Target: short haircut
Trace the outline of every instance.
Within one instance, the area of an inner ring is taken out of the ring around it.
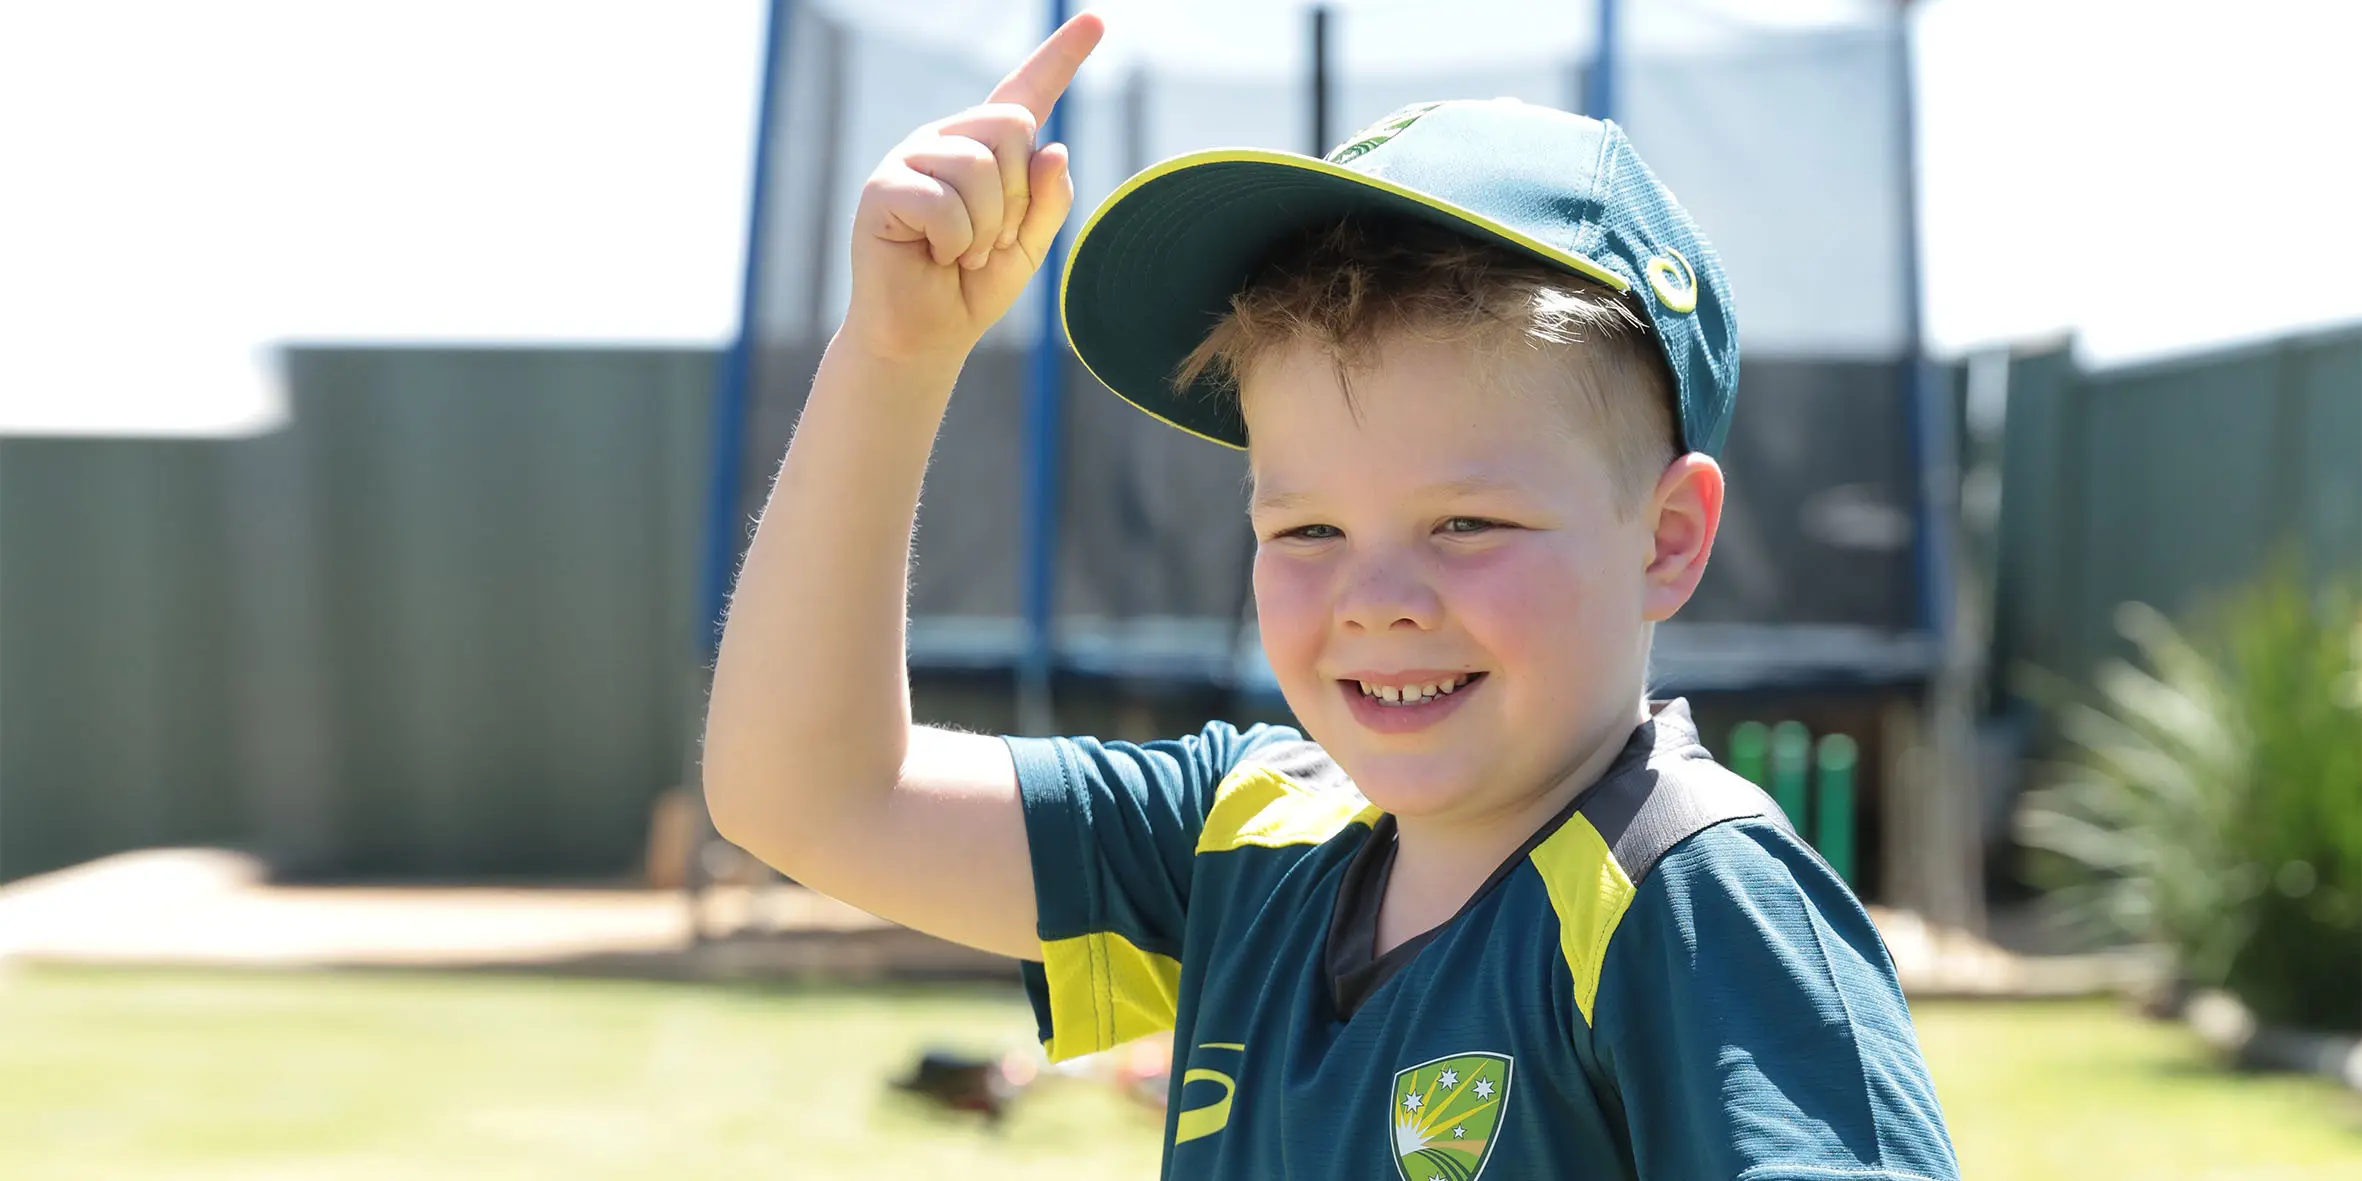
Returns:
[[[1583,431],[1608,465],[1621,509],[1629,510],[1646,496],[1681,448],[1674,410],[1674,385],[1646,315],[1630,297],[1476,238],[1418,220],[1349,218],[1304,230],[1277,246],[1218,322],[1175,371],[1175,386],[1184,389],[1209,373],[1236,386],[1256,363],[1290,341],[1310,341],[1329,353],[1350,396],[1350,377],[1376,355],[1384,337],[1396,334],[1469,344],[1485,351],[1520,346],[1556,354],[1585,419]]]

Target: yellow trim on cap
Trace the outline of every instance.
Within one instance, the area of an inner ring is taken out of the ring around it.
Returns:
[[[1127,197],[1153,181],[1197,167],[1224,163],[1253,162],[1330,175],[1424,205],[1547,257],[1621,293],[1629,291],[1630,284],[1612,272],[1583,257],[1546,244],[1493,219],[1415,189],[1314,157],[1265,149],[1235,148],[1205,150],[1177,156],[1147,167],[1124,182],[1092,211],[1070,243],[1059,281],[1059,325],[1070,343],[1074,339],[1068,314],[1071,274],[1083,245],[1100,221]],[[1241,446],[1186,427],[1135,401],[1099,376],[1078,348],[1073,350],[1092,377],[1139,409],[1170,426],[1207,441],[1242,450]]]
[[[1530,858],[1543,880],[1550,902],[1559,919],[1561,949],[1573,977],[1576,1002],[1586,1024],[1594,1024],[1594,1007],[1606,951],[1612,936],[1635,895],[1635,887],[1596,828],[1579,812],[1532,851]]]
[[[1278,771],[1247,763],[1233,770],[1220,784],[1195,849],[1199,854],[1228,851],[1247,846],[1276,847],[1324,843],[1352,823],[1373,824],[1381,811],[1352,793],[1310,791]]]
[[[1043,942],[1043,965],[1048,984],[1052,1037],[1043,1047],[1054,1062],[1104,1050],[1137,1038],[1171,1029],[1176,1019],[1181,965],[1171,957],[1142,950],[1117,933],[1102,932]]]

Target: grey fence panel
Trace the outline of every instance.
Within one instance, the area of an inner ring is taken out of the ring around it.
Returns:
[[[222,691],[231,659],[221,621],[228,589],[222,552],[221,448],[212,444],[164,440],[43,439],[0,440],[0,677],[0,878],[38,872],[130,846],[214,842],[239,832],[232,717]]]
[[[318,556],[330,723],[334,728],[334,867],[350,873],[585,873],[622,868],[639,846],[651,796],[677,776],[683,724],[676,695],[693,628],[692,590],[711,365],[705,354],[574,351],[316,352],[295,357],[296,410],[316,505],[311,548]]]
[[[2230,370],[2210,364],[2091,382],[2083,502],[2091,516],[2082,554],[2085,618],[2102,618],[2117,602],[2139,597],[2170,613],[2184,611],[2202,593],[2261,566],[2281,532],[2277,484],[2290,458],[2278,452],[2276,403],[2284,398],[2268,360]]]
[[[297,874],[601,876],[628,870],[642,849],[651,798],[678,777],[686,736],[678,690],[690,658],[712,374],[711,355],[689,350],[315,348],[292,353],[293,426],[260,439],[185,441],[9,439],[0,448],[0,875],[14,876],[151,844],[208,843],[250,847]]]
[[[2200,610],[2263,571],[2275,555],[2293,554],[2316,576],[2362,570],[2362,331],[2348,330],[2156,365],[2078,374],[2062,352],[2021,358],[2011,368],[1996,655],[2007,664],[2080,679],[2099,661],[2127,650],[2112,620],[2119,603],[2141,600],[2177,617]]]
[[[2362,332],[2322,340],[2295,355],[2291,395],[2298,404],[2291,418],[2298,424],[2291,445],[2299,474],[2295,495],[2296,531],[2313,560],[2326,567],[2362,571]]]
[[[2016,358],[2010,366],[2002,458],[2002,494],[1999,517],[1992,644],[1998,682],[2005,688],[2021,676],[2015,662],[2057,663],[2052,672],[2080,666],[2068,653],[2078,644],[2074,634],[2079,621],[2070,606],[2080,585],[2082,537],[2087,514],[2080,508],[2085,391],[2069,354],[2062,350]]]

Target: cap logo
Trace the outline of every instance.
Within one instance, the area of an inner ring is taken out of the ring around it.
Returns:
[[[1694,310],[1698,297],[1696,278],[1686,259],[1677,252],[1668,250],[1647,260],[1646,267],[1649,284],[1660,303],[1675,314],[1687,314]]]
[[[1388,141],[1423,115],[1441,105],[1441,101],[1412,104],[1401,108],[1352,136],[1343,144],[1330,152],[1325,160],[1334,164],[1349,163]]]
[[[1698,273],[1689,268],[1689,261],[1676,250],[1665,250],[1664,254],[1649,256],[1649,290],[1656,294],[1656,300],[1670,312],[1688,314],[1698,307]]]

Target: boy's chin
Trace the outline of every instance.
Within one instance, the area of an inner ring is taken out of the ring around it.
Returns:
[[[1351,767],[1345,768],[1364,798],[1382,810],[1397,817],[1415,819],[1450,815],[1460,811],[1476,793],[1482,778],[1465,765],[1449,765],[1433,758],[1411,759],[1396,757],[1377,760],[1381,765],[1358,771]]]

